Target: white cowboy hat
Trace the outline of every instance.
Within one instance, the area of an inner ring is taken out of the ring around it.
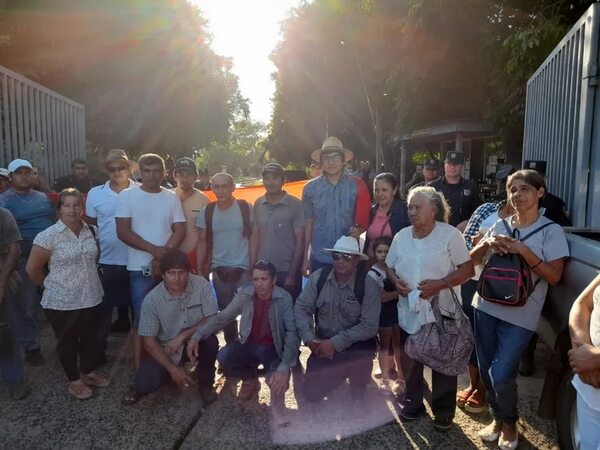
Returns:
[[[311,157],[315,162],[321,162],[321,154],[324,152],[337,151],[343,154],[346,162],[353,158],[353,152],[343,147],[342,141],[338,138],[334,136],[329,136],[331,137],[326,138],[322,145],[322,147],[312,152]]]
[[[330,249],[325,248],[324,251],[349,254],[359,256],[361,260],[367,260],[370,258],[365,254],[360,252],[359,243],[354,237],[350,236],[342,236],[335,242],[334,248]]]

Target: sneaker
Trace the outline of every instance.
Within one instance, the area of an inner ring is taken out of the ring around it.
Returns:
[[[119,319],[112,323],[112,324],[110,328],[110,332],[115,333],[126,333],[130,331],[131,327],[131,325],[129,321],[121,320]]]
[[[45,361],[40,349],[39,348],[37,349],[26,352],[25,357],[25,361],[32,366],[36,367],[44,365]]]
[[[446,418],[435,418],[434,421],[434,429],[439,432],[444,433],[448,432],[452,427],[453,421],[452,419]]]
[[[217,394],[215,390],[212,386],[208,387],[209,386],[199,386],[198,390],[203,401],[203,406],[205,407],[213,403],[217,398]]]
[[[28,385],[24,382],[19,382],[14,384],[13,384],[8,387],[9,396],[11,400],[21,400],[25,398],[31,394],[31,390]]]
[[[416,409],[405,406],[402,406],[398,414],[401,422],[411,422],[416,420],[424,413],[424,409],[422,407]]]
[[[245,401],[249,400],[259,392],[260,388],[260,384],[259,380],[255,378],[250,378],[252,379],[244,380],[238,394],[238,398]]]

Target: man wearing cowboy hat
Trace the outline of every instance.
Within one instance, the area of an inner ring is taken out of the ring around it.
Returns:
[[[115,217],[118,200],[118,193],[136,184],[131,178],[131,162],[124,151],[120,149],[111,149],[104,161],[104,168],[110,178],[105,184],[92,188],[87,196],[85,220],[89,223],[97,226],[100,249],[99,272],[104,291],[104,295],[101,309],[102,313],[98,337],[102,349],[106,347],[106,340],[111,324],[113,307],[118,307],[119,315],[117,320],[113,326],[113,331],[128,331],[130,327],[129,312],[131,301],[129,275],[127,269],[128,248],[117,236]]]
[[[376,346],[375,338],[378,328],[381,303],[379,298],[380,290],[376,281],[359,268],[359,261],[368,259],[367,255],[360,252],[358,241],[350,236],[343,236],[338,239],[333,248],[323,249],[332,255],[333,267],[328,266],[314,272],[295,303],[295,319],[299,336],[310,349],[311,354],[307,362],[303,392],[305,398],[310,402],[320,401],[339,385],[349,379],[352,395],[355,400],[360,400],[370,379]]]
[[[365,182],[359,178],[344,174],[344,163],[352,159],[353,152],[343,147],[341,140],[336,137],[332,136],[324,140],[322,147],[311,153],[312,160],[322,164],[322,175],[310,181],[305,185],[302,198],[304,205],[306,219],[305,236],[305,248],[302,272],[306,274],[332,263],[331,255],[323,249],[332,247],[336,240],[342,236],[349,234],[358,239],[359,235],[368,228],[370,209],[370,194]]]

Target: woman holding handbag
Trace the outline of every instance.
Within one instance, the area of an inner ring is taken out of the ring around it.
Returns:
[[[444,320],[452,320],[458,317],[462,318],[462,311],[460,307],[460,285],[475,273],[462,233],[448,224],[449,207],[443,195],[430,187],[416,187],[410,191],[408,199],[408,214],[411,226],[403,229],[395,235],[386,262],[388,268],[388,275],[400,294],[398,305],[398,315],[403,341],[407,340],[410,334],[418,333],[422,325],[419,318],[422,314],[416,313],[415,309],[435,298],[436,306]],[[440,373],[432,367],[432,406],[434,417],[434,426],[438,431],[447,432],[451,427],[455,411],[455,399],[457,388],[457,376]],[[403,360],[406,382],[406,397],[401,406],[400,418],[404,421],[414,420],[424,412],[423,399],[423,364],[409,357],[405,353]]]
[[[534,170],[520,170],[508,177],[506,187],[509,201],[516,211],[514,215],[497,221],[471,252],[474,265],[482,265],[487,256],[496,260],[502,255],[521,261],[524,273],[531,282],[531,291],[523,295],[525,303],[514,306],[509,303],[502,303],[500,296],[486,296],[486,293],[506,286],[506,284],[494,286],[493,278],[486,279],[486,266],[479,281],[478,292],[474,295],[476,348],[480,373],[486,389],[486,396],[493,419],[492,423],[480,430],[479,435],[486,442],[498,442],[499,449],[514,450],[518,444],[518,436],[516,424],[518,417],[516,380],[520,358],[536,329],[549,285],[558,283],[562,276],[565,258],[570,254],[564,232],[561,227],[540,214],[539,207],[546,190],[543,177]],[[505,302],[510,302],[513,295],[505,295]]]

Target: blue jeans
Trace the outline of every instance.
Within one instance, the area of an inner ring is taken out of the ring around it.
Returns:
[[[579,433],[581,440],[580,450],[597,450],[600,446],[600,412],[589,407],[579,392],[577,395],[577,416],[579,429]]]
[[[476,309],[475,314],[475,338],[478,362],[481,377],[486,388],[486,398],[489,404],[491,413],[495,420],[510,424],[515,424],[518,418],[517,399],[517,385],[516,380],[521,355],[529,343],[534,332],[509,323]]]
[[[463,311],[470,321],[473,331],[474,333],[474,309],[472,305],[472,301],[473,297],[476,292],[478,281],[470,279],[461,285],[462,307]],[[476,350],[474,347],[469,360],[470,365],[477,368],[478,366],[477,358],[476,354]]]
[[[244,380],[256,377],[256,373],[258,365],[262,364],[265,369],[268,373],[275,371],[280,362],[278,355],[274,346],[263,345],[250,341],[246,341],[243,345],[238,341],[233,341],[220,350],[217,357],[220,365],[226,375]]]
[[[128,310],[131,303],[131,297],[129,273],[125,266],[99,264],[99,270],[98,270],[104,293],[103,299],[99,311],[99,323],[97,329],[97,337],[99,345],[102,351],[106,350],[108,336],[112,320],[112,314],[114,307],[127,307]]]
[[[153,357],[148,356],[141,361],[135,376],[134,387],[135,392],[142,396],[149,394],[157,390],[163,385],[168,383],[171,379],[170,375],[166,368],[156,361]],[[197,367],[194,373],[199,387],[212,387],[214,383],[216,355],[219,347],[217,337],[212,335],[206,339],[199,342]],[[180,365],[188,361],[184,351]]]
[[[11,350],[6,352],[4,356],[0,358],[0,374],[4,383],[11,385],[24,381],[24,369],[21,348],[15,333],[9,326],[10,337],[12,341]],[[0,305],[1,309],[3,305]]]
[[[251,280],[250,270],[245,270],[237,281],[227,282],[220,278],[217,270],[213,270],[212,275],[212,279],[218,305],[220,311],[223,311],[231,302],[238,288],[250,282]],[[228,324],[223,330],[225,341],[228,344],[238,339],[238,328],[237,319]]]
[[[6,310],[5,308],[6,320],[12,329],[25,352],[29,352],[40,348],[40,344],[39,331],[37,321],[37,310],[39,306],[41,298],[40,291],[37,285],[32,282],[26,272],[25,267],[27,262],[28,256],[21,256],[19,263],[18,270],[22,280],[18,294],[13,296],[8,296],[5,300]]]
[[[129,273],[131,296],[131,300],[133,316],[133,327],[137,329],[138,327],[143,300],[145,297],[158,283],[152,276],[143,276],[141,271],[130,271]]]

